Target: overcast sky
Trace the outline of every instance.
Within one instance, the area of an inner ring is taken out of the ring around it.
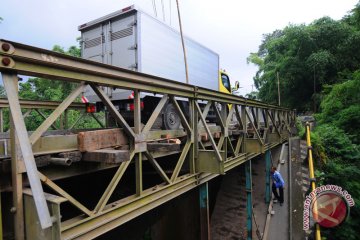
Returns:
[[[255,0],[242,1],[238,0],[179,0],[184,33],[188,36],[220,54],[220,66],[228,72],[232,81],[238,80],[243,88],[239,91],[242,95],[251,91],[253,82],[252,78],[255,74],[257,67],[246,64],[246,59],[250,52],[256,52],[262,40],[262,35],[284,27],[290,23],[298,24],[309,23],[318,18],[325,16],[338,20],[354,7],[358,0]],[[120,1],[108,0],[97,1],[93,0],[82,1],[66,0],[12,0],[6,2],[6,6],[1,7],[0,16],[4,19],[0,25],[0,38],[7,39],[47,49],[51,49],[55,43],[66,48],[76,44],[76,38],[80,36],[77,26],[130,5],[135,4],[150,14],[155,15],[153,0],[124,0]],[[165,22],[174,27],[178,26],[175,0],[155,0],[157,18],[164,20],[165,14]],[[165,9],[163,15],[162,1]]]

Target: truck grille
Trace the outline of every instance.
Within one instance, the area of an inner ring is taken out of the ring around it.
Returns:
[[[112,41],[122,38],[129,36],[133,34],[133,29],[134,28],[130,27],[113,33],[111,35],[111,41]]]

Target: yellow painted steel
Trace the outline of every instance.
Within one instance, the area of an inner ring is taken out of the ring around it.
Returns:
[[[315,178],[314,171],[313,159],[312,154],[311,141],[310,130],[310,126],[308,122],[306,125],[306,136],[308,151],[309,172],[310,179],[314,179]],[[320,228],[319,224],[316,223],[315,238],[317,240],[321,240],[321,235]],[[311,181],[311,186],[313,192],[316,188],[316,185],[314,181]],[[315,212],[317,212],[317,207],[315,204]]]

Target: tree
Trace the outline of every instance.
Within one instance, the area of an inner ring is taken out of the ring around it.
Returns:
[[[59,101],[65,99],[77,85],[76,83],[67,82],[63,81],[58,81],[50,80],[42,78],[31,78],[26,82],[19,84],[19,96],[25,99],[38,100],[46,100]],[[71,46],[65,52],[64,48],[58,45],[54,45],[53,51],[72,56],[77,57],[81,57],[81,49],[76,46]]]
[[[277,75],[279,75],[282,100],[282,105],[300,110],[311,110],[314,101],[316,107],[320,107],[320,113],[316,114],[317,126],[312,134],[312,140],[314,156],[317,163],[317,178],[320,184],[334,184],[340,186],[351,194],[356,203],[360,201],[360,151],[360,87],[360,1],[351,12],[341,20],[336,21],[328,17],[319,18],[308,25],[290,25],[284,28],[265,35],[257,53],[251,53],[247,60],[259,67],[254,79],[255,86],[259,91],[258,96],[261,100],[273,103],[277,103]],[[360,204],[355,204],[351,209],[349,219],[336,228],[328,229],[322,229],[323,236],[327,239],[344,239],[353,240],[358,239],[358,230],[360,226]]]
[[[314,100],[318,108],[322,97],[321,93],[325,85],[333,84],[345,81],[351,76],[352,72],[356,71],[360,63],[360,32],[358,28],[355,29],[357,17],[353,17],[360,12],[358,3],[352,15],[345,19],[336,21],[328,17],[324,17],[316,20],[307,26],[303,24],[299,25],[291,24],[284,28],[265,35],[257,53],[251,53],[247,59],[248,63],[253,63],[259,68],[254,78],[254,83],[259,92],[259,99],[273,104],[277,102],[277,74],[280,78],[280,90],[282,98],[282,105],[287,107],[299,109],[300,111],[312,109]]]
[[[360,126],[360,70],[353,73],[353,80],[348,80],[348,81],[331,86],[331,91],[326,95],[321,103],[321,113],[317,117],[320,123],[330,123],[343,130],[347,133],[354,143],[360,144],[360,129],[357,127]]]
[[[258,99],[258,92],[257,91],[253,91],[245,95],[246,98],[253,99],[255,100]]]
[[[23,99],[45,101],[61,101],[65,99],[78,85],[77,83],[62,81],[51,80],[42,78],[31,78],[27,81],[19,84],[19,97]],[[43,117],[33,110],[31,113],[25,120],[26,125],[28,130],[35,130],[43,121]],[[55,45],[52,50],[60,53],[76,57],[81,57],[81,49],[76,46],[71,46],[66,50],[62,47],[58,45]],[[84,117],[78,125],[81,128],[93,128],[99,126],[97,122],[92,118]],[[68,113],[68,121],[70,125],[73,124],[80,115],[80,111],[70,110]],[[51,113],[50,109],[42,112],[46,115],[48,115]],[[58,119],[55,125],[59,126],[60,123]],[[80,97],[76,101],[80,102]]]

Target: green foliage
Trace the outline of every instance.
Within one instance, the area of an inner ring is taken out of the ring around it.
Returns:
[[[345,82],[338,84],[333,85],[331,90],[324,98],[321,104],[321,108],[322,112],[318,115],[318,119],[320,123],[331,123],[345,131],[355,143],[360,143],[360,130],[358,126],[360,126],[360,71],[358,71],[353,74],[353,80],[349,80]]]
[[[358,239],[358,231],[360,224],[360,125],[360,1],[351,12],[341,20],[337,21],[327,17],[320,18],[307,25],[290,25],[284,28],[265,35],[257,53],[251,53],[247,61],[259,67],[254,79],[254,83],[259,92],[258,96],[261,100],[271,103],[277,103],[277,76],[279,74],[282,105],[302,111],[308,111],[315,105],[320,111],[315,117],[317,121],[317,127],[311,134],[311,140],[313,148],[313,155],[317,167],[316,176],[320,184],[334,184],[340,186],[351,194],[355,201],[355,206],[351,208],[349,219],[339,227],[331,229],[322,229],[323,236],[327,239]],[[305,129],[300,122],[296,122],[300,137],[305,138]]]
[[[0,85],[0,98],[5,98],[6,97],[6,93],[4,88],[3,85]]]
[[[315,159],[319,159],[319,153],[327,159],[326,164],[319,165],[315,176],[320,180],[319,184],[334,184],[340,186],[349,192],[355,201],[355,206],[351,208],[349,219],[340,226],[332,229],[324,229],[323,234],[325,236],[329,239],[357,239],[357,230],[360,225],[360,183],[358,180],[360,177],[360,146],[352,143],[352,142],[348,135],[341,129],[335,126],[328,124],[324,124],[317,127],[315,131],[312,135],[312,139],[315,155]]]
[[[348,135],[342,130],[335,126],[328,124],[325,124],[318,126],[312,136],[312,142],[315,142],[317,145],[322,147],[321,151],[325,153],[327,159],[341,159],[342,162],[346,163],[359,162],[355,160],[360,159],[360,150],[358,145],[352,143],[352,142]]]
[[[79,85],[76,83],[52,80],[42,78],[30,78],[25,82],[19,83],[19,95],[20,99],[46,101],[62,101]],[[39,113],[33,110],[25,119],[26,126],[29,131],[33,131],[44,121],[44,117]],[[94,118],[89,116],[85,116],[77,123],[76,127],[81,129],[90,128],[96,128],[100,127]],[[62,47],[56,44],[53,48],[54,51],[76,57],[81,57],[81,49],[76,46],[72,46],[66,50]],[[81,115],[80,111],[70,110],[68,112],[68,127],[72,126],[78,119]],[[4,111],[4,128],[6,131],[9,127],[9,122],[5,120],[9,119],[9,111]],[[41,110],[41,113],[46,117],[52,113],[52,110]],[[4,88],[0,85],[0,98],[5,96]],[[54,124],[58,129],[61,124],[58,118]],[[99,119],[104,119],[104,113],[97,113]],[[80,96],[74,101],[80,102]],[[25,113],[24,109],[23,113]]]
[[[44,100],[59,101],[65,99],[77,85],[77,84],[69,82],[62,81],[50,80],[42,78],[31,78],[27,81],[19,84],[19,96],[24,99],[35,100]],[[81,53],[80,52],[80,48],[75,46],[71,46],[66,52],[63,47],[57,45],[53,46],[53,51],[55,51],[64,54],[70,55],[76,57],[80,57]]]
[[[246,94],[245,97],[250,99],[254,99],[254,100],[258,99],[258,92],[254,91],[251,92]]]
[[[297,131],[300,138],[305,139],[305,128],[302,123],[299,119],[297,119],[296,124]]]
[[[328,17],[324,17],[316,20],[307,26],[303,24],[299,25],[291,24],[280,30],[276,30],[272,33],[264,35],[263,41],[259,48],[257,53],[251,53],[247,61],[254,64],[259,68],[254,78],[255,87],[259,90],[259,98],[264,101],[271,103],[276,103],[278,95],[277,90],[277,73],[279,76],[282,105],[302,111],[308,110],[312,108],[314,102],[319,105],[322,97],[321,93],[324,86],[342,82],[349,78],[352,72],[356,71],[359,67],[360,63],[360,28],[356,27],[359,23],[360,6],[358,4],[349,16],[339,21],[334,20]]]
[[[343,20],[345,22],[351,26],[356,27],[354,28],[360,29],[360,1],[356,4],[355,8],[351,10],[349,14],[344,17]]]

